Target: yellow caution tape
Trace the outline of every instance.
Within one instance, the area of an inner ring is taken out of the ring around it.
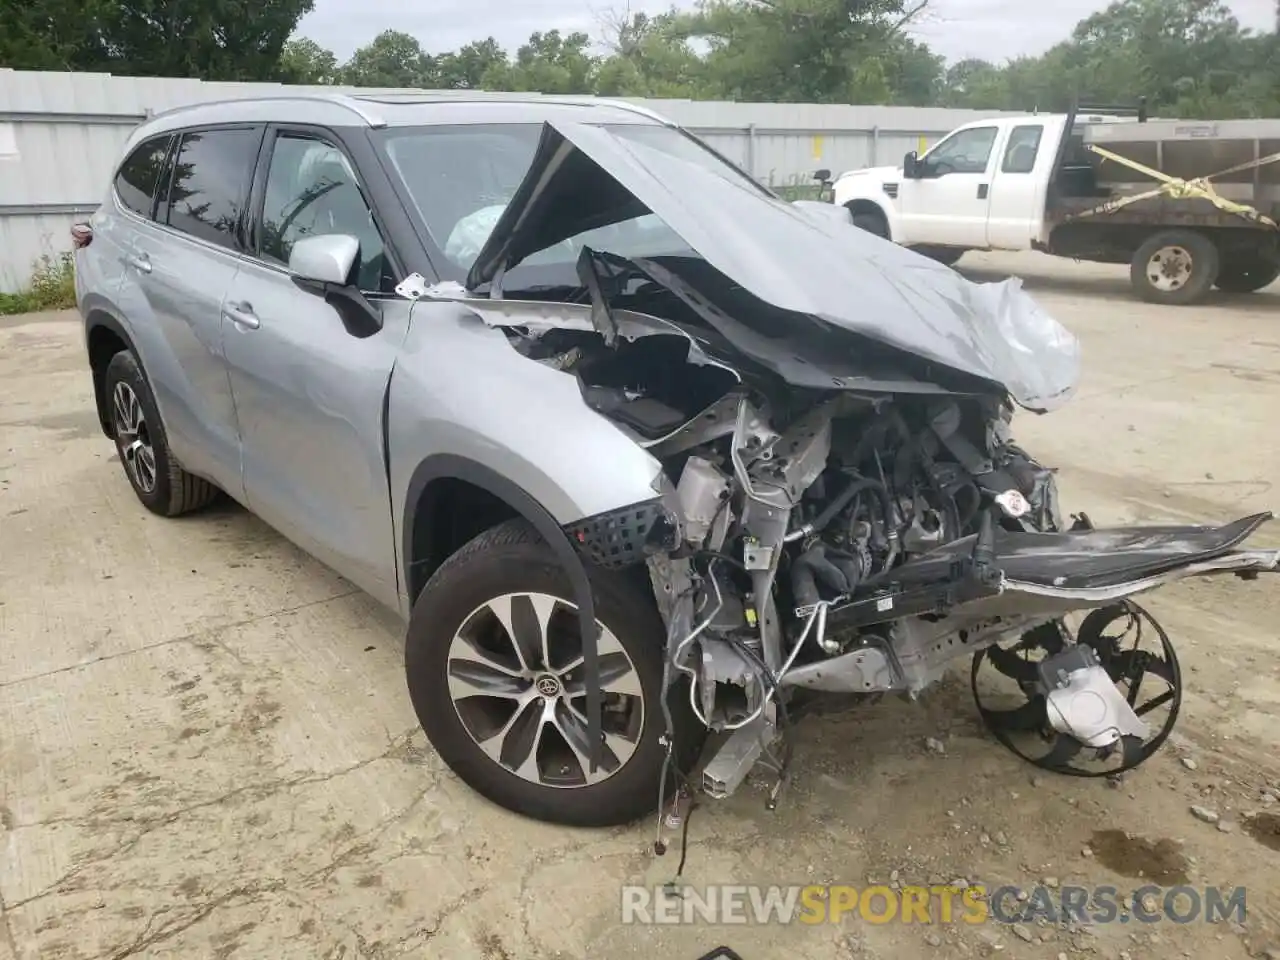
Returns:
[[[1143,200],[1164,196],[1174,199],[1205,199],[1226,212],[1275,229],[1280,229],[1275,221],[1248,205],[1229,200],[1215,192],[1211,179],[1280,161],[1280,153],[1246,162],[1208,176],[1189,180],[1177,178],[1090,143],[1086,148],[1105,159],[1114,161],[1161,182],[1163,186],[1138,194],[1119,198],[1073,216],[1076,219],[1114,211]]]

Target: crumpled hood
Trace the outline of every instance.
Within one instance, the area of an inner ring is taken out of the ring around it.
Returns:
[[[726,176],[595,124],[545,123],[540,147],[529,170],[474,263],[466,281],[469,289],[493,280],[531,254],[586,231],[652,212],[718,272],[768,305],[797,314],[798,324],[812,318],[875,340],[915,356],[1002,386],[1018,404],[1038,412],[1062,405],[1076,389],[1080,364],[1078,341],[1022,291],[1018,280],[976,285],[948,267],[833,218],[815,217],[771,195],[726,166]]]

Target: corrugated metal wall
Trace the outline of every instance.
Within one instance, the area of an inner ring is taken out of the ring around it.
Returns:
[[[114,77],[107,75],[0,70],[0,292],[15,292],[30,278],[34,263],[43,256],[55,257],[69,247],[69,226],[98,206],[128,134],[146,115],[193,102],[264,95],[289,89],[276,84],[205,83],[200,80]],[[679,100],[635,100],[684,125],[761,180],[774,186],[809,184],[813,170],[823,167],[839,170],[896,162],[924,138],[930,142],[958,125],[984,115],[972,111],[836,105],[735,103]]]

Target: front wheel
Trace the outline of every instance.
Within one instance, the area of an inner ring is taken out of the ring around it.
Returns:
[[[851,210],[851,218],[854,226],[883,239],[890,239],[890,234],[886,218],[879,213],[868,211],[861,211],[855,212]]]
[[[628,823],[656,809],[667,752],[662,740],[666,727],[661,701],[666,633],[648,587],[616,572],[590,568],[599,634],[598,646],[604,740],[601,767],[590,771],[581,636],[570,582],[551,549],[524,521],[513,521],[482,533],[451,557],[431,578],[414,606],[406,641],[406,672],[411,700],[425,733],[445,763],[471,788],[503,807],[545,822],[596,827]],[[679,684],[669,698],[675,735],[674,766],[685,771],[695,758],[704,730],[694,717]]]
[[[1200,301],[1208,292],[1218,278],[1220,270],[1220,254],[1215,244],[1204,234],[1188,230],[1170,230],[1155,234],[1139,247],[1131,260],[1131,283],[1141,298],[1149,302],[1170,305],[1187,305]]]
[[[1251,261],[1223,263],[1216,281],[1217,288],[1227,293],[1252,293],[1267,287],[1280,277],[1280,262],[1272,263],[1260,259]]]
[[[941,246],[920,246],[912,248],[917,252],[935,261],[947,266],[954,266],[967,252],[965,248]]]

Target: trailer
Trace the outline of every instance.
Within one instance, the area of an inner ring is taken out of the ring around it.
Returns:
[[[1150,119],[1141,104],[1136,109],[1080,107],[1065,114],[1009,117],[974,122],[958,128],[921,156],[909,152],[901,167],[848,171],[831,184],[833,202],[847,207],[856,225],[952,264],[968,250],[1034,250],[1079,260],[1129,264],[1132,286],[1144,300],[1168,304],[1199,303],[1214,287],[1230,293],[1254,292],[1280,278],[1280,120],[1195,121]]]

